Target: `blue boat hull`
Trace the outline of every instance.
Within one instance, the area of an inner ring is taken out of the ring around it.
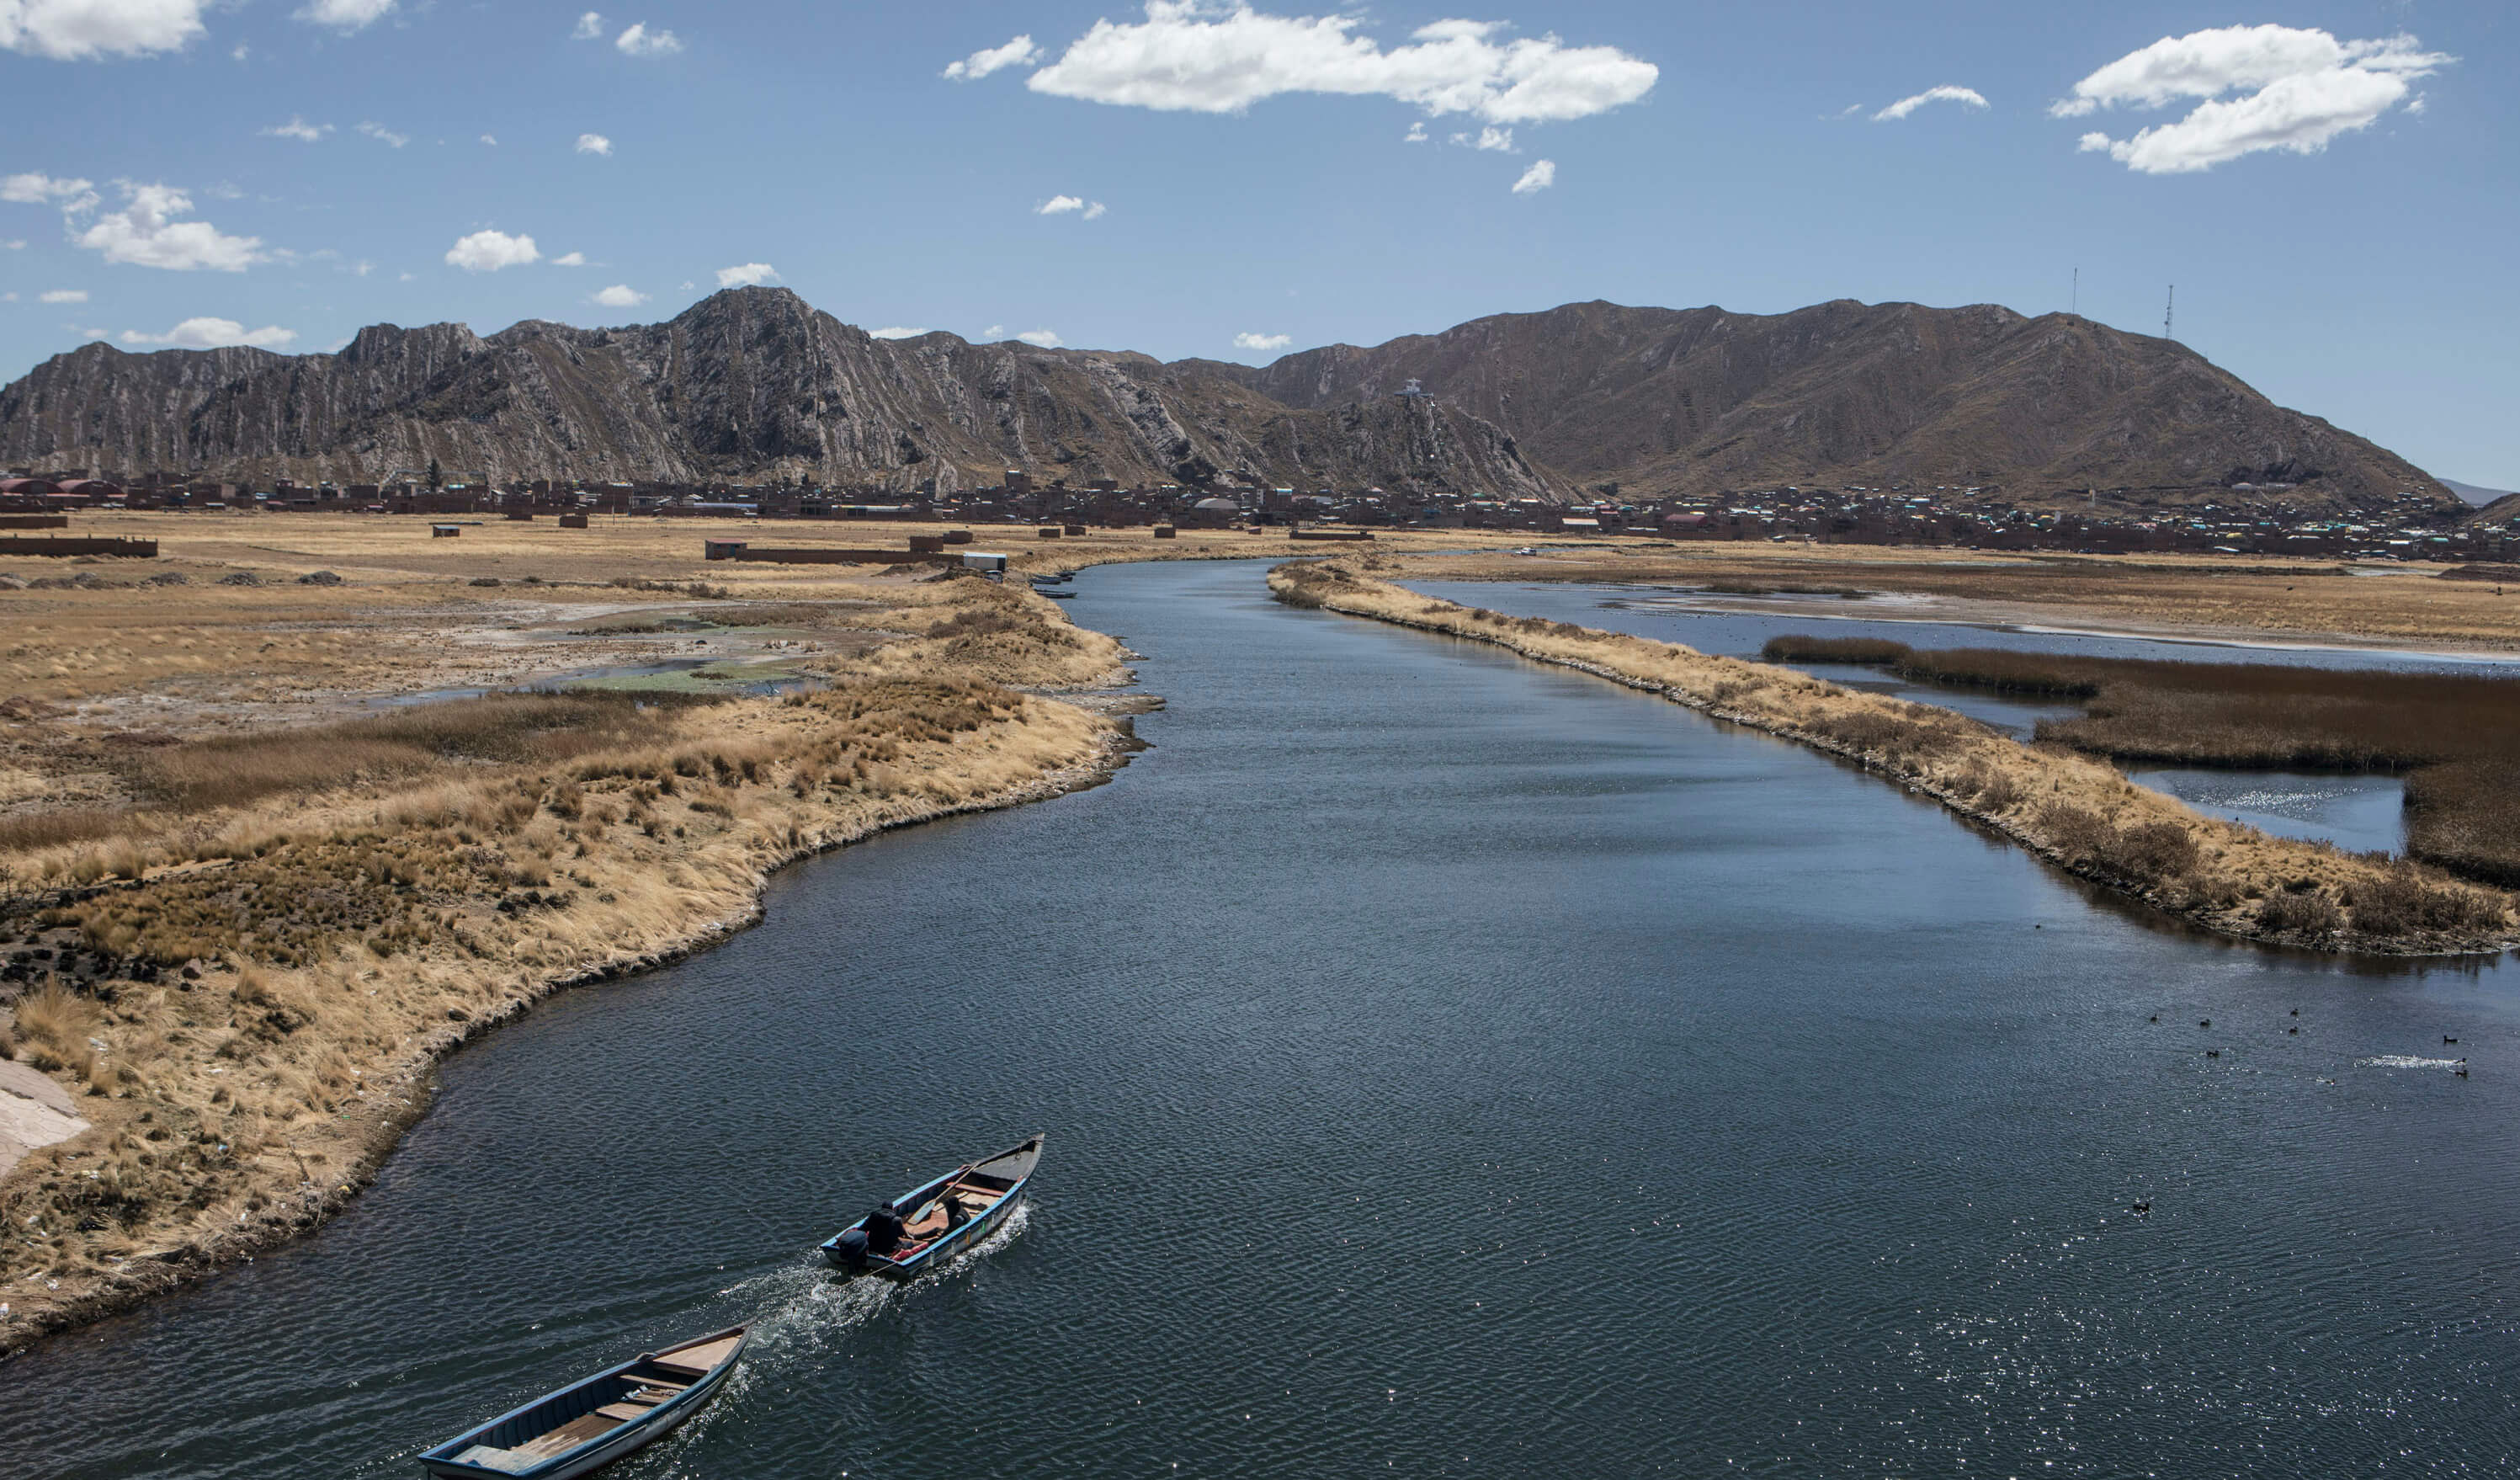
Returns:
[[[1002,1225],[1021,1200],[1021,1188],[1017,1188],[980,1215],[920,1250],[908,1261],[870,1260],[864,1273],[902,1281],[913,1279],[928,1269],[941,1267],[960,1253],[977,1245]],[[841,1257],[836,1250],[827,1250],[827,1257],[836,1266],[841,1265]]]
[[[538,1433],[594,1410],[603,1400],[618,1401],[618,1391],[625,1382],[635,1388],[650,1380],[628,1374],[652,1364],[654,1354],[648,1354],[542,1397],[419,1456],[426,1470],[439,1480],[571,1480],[617,1461],[671,1433],[695,1416],[717,1395],[738,1365],[745,1339],[737,1339],[732,1353],[641,1417],[625,1421],[587,1442],[530,1463],[515,1463],[497,1442],[518,1443],[521,1435]],[[743,1336],[742,1327],[724,1335]]]
[[[1044,1138],[1037,1135],[1010,1150],[937,1178],[887,1204],[903,1214],[917,1209],[973,1172],[998,1181],[1012,1180],[984,1211],[918,1248],[907,1257],[893,1258],[847,1249],[843,1241],[851,1231],[863,1231],[864,1219],[819,1246],[828,1263],[846,1275],[867,1275],[906,1281],[942,1265],[981,1242],[1005,1223],[1024,1200]]]

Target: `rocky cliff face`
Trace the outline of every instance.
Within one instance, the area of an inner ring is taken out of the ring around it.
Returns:
[[[1428,391],[1512,432],[1533,461],[1586,484],[1613,479],[1632,492],[1710,493],[1788,484],[1992,487],[2016,500],[2089,489],[2163,494],[2173,503],[2212,497],[2233,482],[2295,484],[2281,499],[2301,513],[2371,508],[2407,491],[2446,505],[2451,491],[2402,458],[2316,418],[2281,408],[2182,345],[2061,314],[2031,319],[1996,305],[1948,309],[1837,301],[1776,316],[1583,303],[1533,314],[1496,316],[1369,348],[1339,345],[1289,355],[1263,369],[1217,368],[1291,408],[1373,398],[1418,379]]]
[[[128,355],[100,342],[56,358],[0,393],[0,461],[371,480],[428,464],[509,477],[696,480],[811,474],[824,482],[907,488],[932,476],[943,490],[993,482],[1009,467],[1082,480],[1169,481],[1238,471],[1275,483],[1418,486],[1511,497],[1555,497],[1564,485],[1523,461],[1509,436],[1457,408],[1405,401],[1292,409],[1201,367],[1167,367],[1146,356],[972,343],[940,332],[910,340],[879,340],[813,309],[785,289],[721,292],[666,324],[590,331],[529,320],[483,339],[460,326],[370,327],[337,354],[286,356],[247,348]]]
[[[940,491],[993,482],[1004,469],[1138,483],[1240,472],[1273,484],[1432,488],[1502,497],[1557,498],[1612,482],[1630,496],[1804,485],[1976,486],[2021,502],[2096,490],[2174,504],[2222,497],[2233,482],[2292,484],[2277,499],[2299,514],[2369,510],[2406,492],[2454,508],[2452,492],[2392,453],[2315,418],[2280,408],[2183,346],[2058,314],[2031,320],[2002,308],[1833,302],[1776,317],[1590,304],[1489,318],[1370,348],[1333,344],[1258,367],[964,340],[949,334],[878,340],[774,288],[719,292],[665,324],[592,331],[529,320],[483,339],[461,326],[371,327],[337,354],[286,356],[248,349],[126,354],[99,342],[54,359],[0,392],[0,462],[371,480],[429,463],[511,477],[699,480],[809,474],[827,483],[906,489],[933,476]],[[1414,379],[1429,395],[1397,395]]]

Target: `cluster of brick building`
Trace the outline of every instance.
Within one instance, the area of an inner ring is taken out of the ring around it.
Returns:
[[[1749,540],[2123,553],[2187,551],[2363,559],[2520,561],[2520,519],[2454,524],[2421,497],[2403,495],[2389,513],[2349,519],[2283,518],[2270,489],[2236,486],[2228,498],[2138,518],[2012,506],[1983,489],[1776,489],[1715,496],[1565,504],[1435,493],[1270,487],[1229,474],[1207,485],[1046,482],[1012,470],[996,484],[939,495],[931,479],[908,497],[798,483],[528,480],[499,484],[479,472],[399,473],[379,483],[225,482],[157,471],[125,476],[83,469],[12,469],[0,484],[0,515],[99,507],[532,516],[547,514],[788,519],[875,519],[1196,528],[1309,525],[1498,529],[1554,538],[1644,536],[1683,540]]]

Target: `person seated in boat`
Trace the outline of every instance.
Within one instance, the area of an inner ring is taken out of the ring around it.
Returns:
[[[868,1252],[888,1257],[899,1249],[904,1240],[906,1231],[903,1221],[889,1204],[882,1204],[869,1214],[863,1224]]]

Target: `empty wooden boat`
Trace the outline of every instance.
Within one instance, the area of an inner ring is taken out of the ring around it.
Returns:
[[[1037,1134],[1014,1147],[956,1169],[883,1204],[820,1246],[830,1264],[849,1274],[875,1274],[907,1280],[985,1239],[1018,1206],[1040,1156],[1045,1137]]]
[[[420,1458],[430,1475],[442,1477],[528,1477],[532,1480],[566,1480],[614,1461],[672,1431],[698,1412],[732,1373],[748,1338],[746,1327],[738,1326],[639,1357],[545,1396],[422,1454]]]

